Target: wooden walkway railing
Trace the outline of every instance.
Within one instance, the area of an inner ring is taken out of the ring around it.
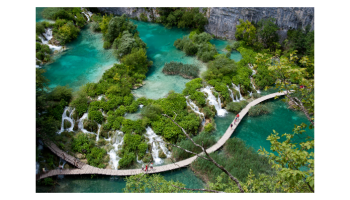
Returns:
[[[49,141],[44,141],[44,142],[52,152],[73,165],[80,169],[65,169],[61,170],[57,169],[55,170],[51,170],[45,173],[37,175],[37,179],[40,179],[52,176],[61,175],[73,175],[92,174],[96,174],[118,176],[127,176],[134,175],[145,172],[140,169],[131,169],[121,170],[103,169],[97,168],[81,162],[75,163],[76,158],[65,153],[61,150],[53,143]],[[281,93],[275,93],[264,96],[255,100],[251,102],[239,113],[240,119],[235,125],[233,122],[233,127],[228,127],[225,133],[219,140],[216,144],[206,150],[209,154],[217,150],[224,145],[226,141],[230,138],[232,134],[241,121],[241,120],[248,112],[250,108],[266,100],[273,98],[277,96],[286,95],[286,91]],[[184,167],[192,163],[198,157],[193,155],[193,157],[174,163],[161,166],[157,166],[152,170],[150,170],[146,173],[156,173],[163,172],[180,168]],[[204,154],[203,151],[200,155]]]

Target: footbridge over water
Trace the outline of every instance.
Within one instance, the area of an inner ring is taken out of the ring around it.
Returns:
[[[71,164],[77,167],[77,169],[61,169],[51,170],[45,173],[37,174],[37,180],[53,176],[60,175],[72,175],[95,174],[116,176],[128,176],[135,175],[141,173],[146,173],[141,169],[130,169],[120,170],[106,169],[102,169],[95,167],[89,165],[79,161],[74,157],[66,153],[57,147],[53,142],[45,140],[44,142],[47,147],[54,153]],[[197,159],[197,155],[192,157],[175,163],[159,166],[154,167],[153,170],[148,170],[147,173],[156,173],[163,172],[180,168],[187,166]],[[232,121],[233,127],[228,127],[224,135],[220,138],[216,144],[206,150],[210,153],[214,152],[224,145],[225,143],[231,136],[241,121],[239,120],[235,125]],[[274,98],[278,96],[286,95],[286,91],[281,93],[277,92],[277,93],[270,94],[259,98],[251,102],[239,113],[240,119],[241,119],[247,114],[250,108],[266,100]],[[204,155],[203,151],[200,155]]]

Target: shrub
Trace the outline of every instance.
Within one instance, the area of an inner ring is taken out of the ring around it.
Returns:
[[[129,153],[129,152],[125,153],[124,154],[124,155],[119,161],[118,169],[120,169],[128,167],[133,164],[136,158],[135,154],[132,152]]]
[[[89,111],[88,115],[88,119],[96,122],[100,124],[102,124],[103,118],[102,112],[98,110],[91,110],[93,111]]]
[[[147,22],[148,20],[147,16],[143,13],[141,13],[140,16],[141,21]]]
[[[143,158],[145,155],[146,151],[148,147],[148,144],[144,142],[143,142],[139,144],[138,147],[138,153],[139,159],[143,159]]]
[[[91,149],[91,153],[89,153],[86,157],[88,161],[88,164],[95,167],[101,168],[105,168],[104,159],[103,159],[107,154],[106,150],[102,148],[94,147]]]
[[[260,98],[262,96],[258,93],[253,93],[252,95],[254,99]]]
[[[85,129],[91,132],[97,133],[98,127],[97,123],[93,121],[89,120],[84,120],[83,125],[84,129]]]
[[[211,132],[214,128],[212,124],[213,123],[208,123],[208,124],[204,126],[205,133],[206,132]]]
[[[202,141],[205,148],[209,148],[210,147],[216,143],[215,137],[211,135],[203,133],[200,134],[192,138],[194,141],[194,142],[202,144]],[[177,143],[177,145],[183,148],[196,153],[200,153],[202,150],[202,149],[196,146],[189,140],[182,140],[182,141]],[[174,147],[173,149],[172,155],[177,161],[182,160],[195,155],[184,151],[181,149]]]
[[[73,151],[81,153],[86,154],[90,153],[91,149],[94,147],[95,143],[89,139],[88,135],[83,133],[79,133],[73,138],[72,143],[72,149]]]
[[[176,62],[172,61],[169,63],[165,63],[163,68],[162,71],[163,73],[172,75],[176,75],[178,74],[184,77],[185,78],[194,78],[198,77],[199,73],[199,68],[197,65],[191,64],[184,64],[180,62]]]
[[[50,94],[49,98],[52,100],[56,101],[60,101],[62,99],[67,102],[70,102],[72,98],[72,89],[67,87],[68,86],[56,86]]]
[[[214,107],[214,112],[210,107],[206,106],[203,108],[203,112],[206,118],[213,118],[215,116],[216,112],[215,108]]]
[[[237,102],[231,102],[227,104],[226,108],[227,110],[235,113],[239,113],[247,104],[248,106],[248,102],[244,100],[243,101]]]
[[[264,104],[260,104],[256,105],[252,107],[249,110],[249,114],[247,115],[252,116],[258,116],[263,114],[267,114],[271,112],[271,108],[268,105]]]
[[[111,47],[111,43],[107,41],[105,41],[103,45],[104,50],[105,49],[109,49]]]
[[[142,160],[144,163],[148,163],[152,161],[153,161],[153,157],[152,157],[151,153],[147,153],[147,155],[146,153]]]

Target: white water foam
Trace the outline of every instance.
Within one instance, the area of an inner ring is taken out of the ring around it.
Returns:
[[[217,112],[217,115],[220,117],[224,117],[228,112],[224,109],[221,108],[221,101],[219,104],[220,99],[218,97],[218,101],[217,101],[215,96],[212,93],[211,88],[214,88],[212,87],[206,86],[206,87],[201,89],[201,91],[207,93],[208,95],[207,99],[209,100],[209,104],[212,105],[214,105]]]
[[[88,21],[90,21],[90,19],[93,13],[82,8],[81,9],[83,14],[87,17]]]
[[[62,115],[61,129],[56,133],[60,134],[64,131],[72,132],[73,130],[75,121],[71,118],[74,111],[75,111],[75,107],[72,111],[71,107],[65,107],[65,108]],[[70,127],[66,129],[64,129],[64,120],[66,120],[70,122],[71,123],[71,127]],[[70,112],[69,116],[66,115],[67,110],[68,111]]]
[[[167,158],[171,157],[171,152],[167,149],[163,140],[160,136],[156,135],[153,130],[149,127],[147,127],[146,130],[146,137],[149,138],[149,144],[153,145],[152,146],[152,155],[154,162],[155,165],[158,165],[163,163],[164,162],[163,159],[159,158],[159,150],[161,149],[167,157]]]
[[[202,113],[200,112],[198,107],[195,103],[191,101],[192,100],[187,97],[189,96],[186,96],[186,100],[187,100],[186,102],[189,107],[196,113],[200,115],[202,119],[202,125],[206,124],[205,123],[205,117],[204,113]]]
[[[45,33],[43,33],[43,36],[45,37],[39,36],[38,37],[42,40],[42,44],[44,44],[48,45],[51,50],[56,51],[56,50],[59,51],[62,49],[62,46],[58,46],[52,45],[48,43],[52,38],[53,37],[52,33],[52,29],[50,28],[46,29],[45,28]]]
[[[253,87],[257,92],[257,93],[261,93],[260,90],[256,90],[255,86],[253,82],[253,78],[251,76],[250,80],[251,78],[251,83]]]
[[[236,85],[232,83],[234,89],[238,91],[240,96],[239,100],[244,100],[243,96],[241,94],[239,84],[237,87]]]
[[[123,136],[124,136],[123,132],[117,130],[115,136],[113,138],[114,143],[113,146],[114,148],[110,151],[108,153],[110,157],[110,163],[117,171],[118,167],[119,161],[121,159],[117,154],[118,151],[121,147],[123,143]]]

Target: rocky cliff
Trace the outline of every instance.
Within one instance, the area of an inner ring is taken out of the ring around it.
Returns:
[[[276,19],[277,25],[281,28],[279,33],[282,38],[286,36],[286,31],[291,28],[294,29],[299,27],[304,28],[310,24],[313,31],[314,27],[314,7],[240,7],[208,7],[206,14],[209,23],[205,26],[205,31],[216,36],[221,38],[234,39],[235,30],[236,25],[239,23],[239,19],[247,20],[257,22],[262,19],[272,17]],[[142,12],[147,16],[149,22],[153,18],[159,17],[154,8],[148,8],[148,9],[137,7],[100,7],[99,9],[104,12],[119,15],[125,14],[132,18],[138,17],[139,20]]]
[[[98,9],[103,12],[112,14],[120,16],[121,15],[126,14],[128,17],[133,18],[137,17],[139,20],[142,13],[147,16],[148,21],[152,21],[153,18],[156,18],[160,16],[156,13],[155,8],[149,8],[147,9],[139,7],[99,7]]]
[[[213,8],[208,8],[207,12],[208,24],[205,28],[205,31],[218,37],[234,39],[235,30],[236,30],[235,26],[239,23],[239,19],[247,20],[257,22],[262,19],[272,17],[276,19],[276,23],[281,29],[282,33],[291,28],[295,29],[299,27],[304,28],[310,24],[313,31],[314,27],[314,8],[310,7],[306,8],[284,7],[279,8],[275,7],[211,7]]]

